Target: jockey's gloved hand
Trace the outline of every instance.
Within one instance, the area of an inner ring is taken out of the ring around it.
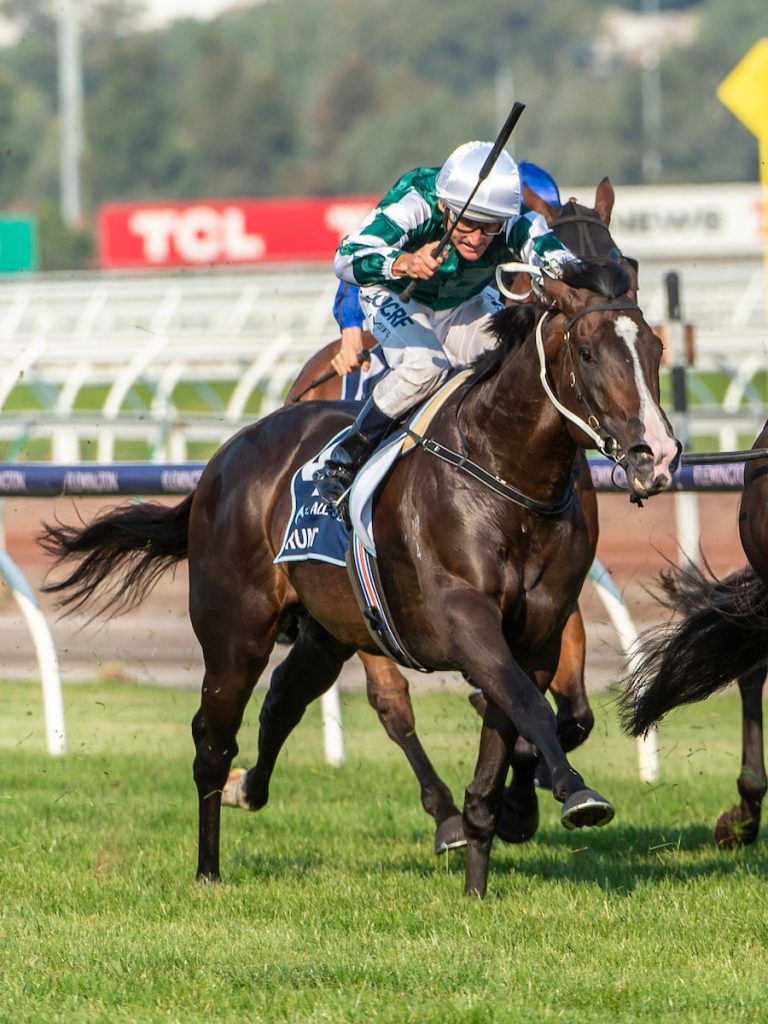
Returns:
[[[551,253],[539,264],[540,275],[532,275],[532,288],[538,299],[546,304],[551,304],[551,299],[547,296],[544,283],[546,278],[560,280],[563,276],[563,271],[566,266],[572,266],[577,267],[581,265],[581,261],[570,252],[565,250],[555,253]]]

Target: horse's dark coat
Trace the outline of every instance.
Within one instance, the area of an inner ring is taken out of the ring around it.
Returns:
[[[211,458],[191,499],[172,509],[158,505],[123,508],[78,531],[48,530],[48,547],[61,558],[86,559],[57,589],[84,601],[115,572],[131,566],[130,593],[140,595],[142,578],[183,555],[178,541],[163,546],[164,528],[178,538],[187,514],[191,621],[203,649],[206,668],[199,709],[193,721],[194,772],[199,798],[199,877],[219,878],[220,795],[237,748],[236,738],[246,703],[268,660],[287,609],[302,606],[297,640],[273,676],[262,710],[257,763],[246,775],[242,795],[252,810],[264,806],[277,754],[309,703],[334,683],[344,661],[357,649],[373,649],[343,569],[321,563],[273,564],[290,508],[289,483],[292,474],[351,417],[345,403],[307,403],[280,410],[239,433]],[[570,765],[559,742],[555,717],[544,695],[557,665],[562,630],[574,607],[595,550],[578,500],[557,516],[541,517],[500,497],[420,449],[401,462],[383,488],[374,516],[380,566],[390,606],[405,643],[423,665],[461,670],[481,687],[487,702],[475,778],[466,791],[463,823],[468,845],[466,892],[485,893],[490,849],[511,750],[519,734],[540,751],[549,769],[554,797],[564,803],[563,822],[571,827],[604,823],[614,812]],[[582,391],[626,453],[628,477],[645,497],[669,485],[674,441],[658,404],[658,372],[661,347],[637,307],[605,308],[605,295],[566,282],[545,282],[555,309],[542,324],[542,341],[551,385],[572,412],[580,410],[570,373],[563,368],[563,318],[594,305],[573,331],[575,375]],[[534,337],[532,333],[461,399],[461,423],[473,460],[538,500],[552,500],[567,488],[583,432],[562,419],[541,389]],[[438,412],[430,431],[437,441],[457,447],[456,395]],[[650,450],[645,417],[652,412],[660,450]],[[603,270],[595,268],[580,284],[604,282]],[[626,324],[632,325],[634,358],[627,359]]]

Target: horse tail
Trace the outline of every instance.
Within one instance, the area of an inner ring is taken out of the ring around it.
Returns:
[[[627,685],[619,700],[620,718],[625,731],[634,736],[646,733],[673,708],[702,700],[768,658],[768,587],[750,566],[721,580],[717,579],[706,566],[706,573],[696,568],[674,569],[662,575],[662,584],[665,595],[662,602],[683,615],[683,619],[647,629],[639,638],[632,667],[624,681]]]
[[[43,532],[38,538],[41,547],[55,559],[54,567],[77,562],[75,568],[61,581],[44,584],[43,591],[59,595],[59,604],[70,612],[81,609],[97,592],[102,601],[95,614],[108,613],[108,618],[126,612],[137,605],[167,570],[187,557],[189,520],[193,494],[172,507],[150,502],[125,505],[106,511],[81,528],[59,524],[43,524]]]

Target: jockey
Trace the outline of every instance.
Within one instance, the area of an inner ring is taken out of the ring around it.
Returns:
[[[333,306],[333,314],[341,332],[341,345],[339,353],[333,358],[331,365],[338,375],[343,377],[359,364],[359,357],[363,347],[364,316],[360,305],[359,296],[360,287],[343,280],[338,285]],[[518,168],[522,185],[526,185],[535,193],[553,206],[558,207],[562,205],[558,186],[553,177],[544,169],[530,161],[519,161]]]
[[[497,264],[517,259],[539,267],[550,276],[560,277],[562,264],[577,259],[550,230],[543,217],[521,205],[521,175],[515,161],[503,150],[461,218],[456,221],[475,185],[493,144],[474,141],[458,147],[440,168],[416,168],[401,177],[357,230],[343,239],[336,253],[335,270],[342,282],[360,286],[359,299],[367,328],[382,346],[389,370],[377,383],[348,433],[334,447],[325,465],[313,477],[322,501],[337,508],[343,501],[359,468],[398,419],[439,387],[453,369],[467,367],[495,343],[486,330],[491,316],[503,307],[493,286]],[[356,365],[359,348],[343,357],[343,347],[333,364],[338,373],[346,373]],[[437,259],[431,254],[446,230],[456,224],[449,244]],[[400,297],[413,279],[417,286],[409,302]]]

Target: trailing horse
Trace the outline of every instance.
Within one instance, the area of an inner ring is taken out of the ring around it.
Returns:
[[[624,728],[632,735],[644,734],[675,707],[700,701],[737,679],[742,705],[742,764],[737,783],[741,803],[718,815],[714,836],[719,847],[736,847],[754,842],[759,834],[762,801],[768,788],[764,759],[762,723],[762,692],[768,660],[768,458],[746,462],[744,484],[739,513],[740,537],[749,565],[720,581],[706,567],[672,568],[662,575],[662,602],[681,617],[643,632],[620,704]],[[767,422],[752,448],[765,449],[768,444]]]
[[[631,493],[643,499],[669,487],[680,449],[659,403],[660,342],[641,315],[628,273],[616,264],[571,267],[564,281],[544,281],[552,309],[530,306],[501,311],[494,324],[501,343],[439,410],[429,428],[429,446],[421,443],[397,463],[381,490],[373,513],[380,572],[391,613],[407,648],[426,669],[462,671],[480,687],[487,702],[475,775],[466,792],[463,819],[468,851],[465,892],[482,895],[486,890],[490,850],[511,752],[519,735],[539,750],[551,775],[553,796],[562,803],[561,820],[567,828],[602,825],[613,818],[613,808],[569,763],[558,738],[556,720],[544,694],[557,667],[562,629],[575,605],[595,551],[571,477],[580,446],[597,444],[625,467]],[[344,568],[322,562],[274,563],[291,510],[290,484],[294,474],[351,421],[352,407],[325,401],[281,409],[240,432],[212,456],[192,496],[176,506],[124,506],[81,528],[46,527],[44,546],[61,561],[78,561],[70,575],[49,588],[77,606],[127,572],[107,598],[107,608],[139,599],[158,570],[187,555],[189,566],[191,622],[203,649],[205,668],[200,707],[193,720],[194,768],[199,810],[198,877],[219,879],[220,806],[245,706],[270,656],[283,618],[299,613],[298,638],[275,671],[261,711],[257,762],[241,779],[237,800],[253,811],[265,805],[278,752],[310,702],[331,686],[355,650],[375,651]]]

